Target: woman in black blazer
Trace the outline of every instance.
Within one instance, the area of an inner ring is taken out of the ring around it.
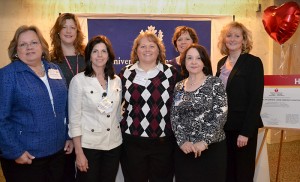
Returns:
[[[228,112],[227,121],[224,128],[226,134],[228,151],[227,182],[253,182],[253,180],[255,169],[255,162],[257,142],[258,128],[264,127],[260,115],[263,100],[264,80],[264,74],[262,62],[259,57],[254,56],[249,53],[252,48],[253,41],[252,43],[251,33],[243,24],[236,22],[232,22],[225,26],[221,32],[218,45],[222,54],[225,55],[218,63],[216,76],[220,77],[225,85],[228,98]]]

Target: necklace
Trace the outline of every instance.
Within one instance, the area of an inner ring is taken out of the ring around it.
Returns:
[[[227,59],[228,62],[231,66],[236,65],[234,64],[238,61],[237,60],[236,58],[230,58],[229,55]]]
[[[107,84],[106,79],[102,84],[100,83],[102,87],[106,87]]]
[[[197,85],[195,84],[199,82],[199,80],[196,81],[192,83],[189,83],[190,87],[191,86]]]
[[[193,83],[189,83],[190,86],[194,86],[197,82],[197,81]]]
[[[69,61],[66,56],[64,56],[67,63],[70,71],[72,72],[73,76],[75,75]],[[78,53],[77,56],[76,63],[77,65],[76,70],[76,74],[78,74]]]
[[[39,77],[43,77],[45,72],[44,64],[42,62],[41,64],[41,68],[38,70],[36,70],[32,69],[37,76]]]
[[[205,75],[203,76],[199,79],[191,83],[191,79],[189,78],[188,77],[188,82],[190,83],[187,83],[191,86],[193,86],[197,84],[198,82],[202,82],[205,78]]]
[[[96,74],[96,77],[98,81],[103,89],[107,89],[107,80],[105,79],[105,75],[100,76],[100,75],[97,76]]]

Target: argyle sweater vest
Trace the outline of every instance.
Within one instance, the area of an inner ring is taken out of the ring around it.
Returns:
[[[152,78],[148,79],[145,85],[140,85],[132,82],[136,75],[136,69],[130,69],[132,65],[128,65],[122,69],[119,75],[122,81],[123,107],[123,118],[121,121],[121,126],[122,132],[135,136],[145,137],[156,138],[167,136],[172,136],[173,134],[170,121],[170,110],[172,103],[174,87],[176,83],[177,77],[177,73],[176,69],[172,66],[168,64],[162,64],[159,71],[157,75]]]

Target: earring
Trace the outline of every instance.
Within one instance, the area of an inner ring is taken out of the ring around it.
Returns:
[[[242,43],[243,52],[244,51],[246,50],[246,43]]]
[[[15,57],[18,58],[18,54],[15,54]]]

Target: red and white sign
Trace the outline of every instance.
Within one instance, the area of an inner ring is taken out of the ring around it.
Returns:
[[[281,128],[300,129],[300,75],[265,75],[264,79],[265,83],[263,103],[261,114],[265,127],[277,128]]]

